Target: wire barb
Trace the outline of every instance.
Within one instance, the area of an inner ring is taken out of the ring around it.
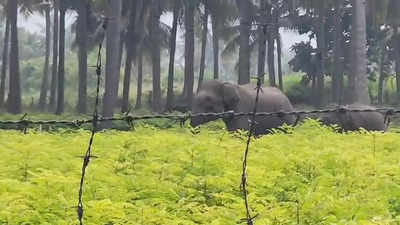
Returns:
[[[27,129],[29,125],[29,122],[26,118],[28,114],[26,113],[21,117],[20,121],[21,127],[22,125],[22,130],[25,135],[27,134]]]
[[[125,121],[130,128],[133,129],[134,129],[134,121],[133,117],[129,116],[128,111],[125,116]]]

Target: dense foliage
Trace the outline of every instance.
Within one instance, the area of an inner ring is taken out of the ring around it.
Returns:
[[[175,128],[167,130],[159,129],[149,126],[141,126],[130,132],[105,132],[97,134],[94,151],[96,157],[89,166],[84,195],[86,224],[237,224],[245,214],[242,196],[239,189],[242,157],[245,143],[242,135],[222,132],[219,124],[214,124],[195,135],[188,129]],[[315,121],[309,121],[286,134],[277,133],[254,140],[251,149],[249,163],[249,186],[251,207],[258,215],[256,224],[400,224],[400,178],[398,145],[400,139],[398,133],[369,133],[363,132],[343,134],[334,133],[333,129],[319,126]],[[46,133],[30,131],[26,136],[17,131],[0,131],[0,224],[77,224],[76,215],[77,194],[82,162],[81,156],[87,147],[88,131],[65,131],[57,133]]]

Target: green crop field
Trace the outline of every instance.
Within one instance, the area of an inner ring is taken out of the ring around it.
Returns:
[[[198,134],[194,134],[188,129],[179,128],[161,129],[144,124],[129,132],[113,131],[102,132],[96,135],[93,152],[95,156],[88,168],[84,192],[85,224],[92,225],[143,224],[183,224],[238,224],[245,215],[244,203],[240,189],[242,158],[245,146],[245,134],[231,134],[220,130],[218,125],[209,125]],[[259,214],[255,224],[400,224],[400,134],[394,132],[385,134],[364,132],[341,134],[333,132],[331,128],[321,127],[316,121],[308,121],[286,134],[278,133],[260,138],[251,143],[248,175],[250,204],[253,214]],[[0,225],[17,225],[56,224],[65,225],[78,224],[76,209],[83,154],[86,150],[89,136],[89,131],[62,130],[54,133],[31,130],[25,136],[19,131],[0,131]]]

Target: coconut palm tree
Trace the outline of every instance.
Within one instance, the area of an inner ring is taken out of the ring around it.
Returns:
[[[142,46],[138,46],[138,50],[136,59],[137,63],[137,95],[135,109],[140,109],[142,106],[142,91],[143,87],[142,83],[143,79],[143,48]]]
[[[318,0],[315,4],[316,9],[315,12],[317,16],[316,21],[316,31],[317,47],[318,51],[317,54],[319,62],[317,77],[317,94],[316,103],[318,106],[322,106],[324,97],[324,92],[326,65],[326,60],[327,56],[325,28],[326,26],[325,20],[327,7],[326,8],[326,3]]]
[[[206,54],[207,40],[208,35],[208,31],[209,13],[208,0],[203,0],[202,2],[204,10],[203,15],[201,15],[202,26],[201,43],[201,52],[200,67],[198,85],[198,91],[201,87],[202,83],[204,79]]]
[[[17,25],[18,15],[18,1],[9,1],[8,10],[8,17],[10,20],[11,42],[10,55],[10,69],[9,89],[7,105],[7,109],[9,113],[16,114],[21,113],[22,109],[21,94],[21,90],[19,60],[19,54],[18,31]]]
[[[207,0],[206,3],[207,10],[211,19],[211,25],[213,56],[213,79],[219,79],[220,67],[220,49],[221,47],[220,40],[223,39],[224,34],[224,30],[234,21],[238,18],[238,12],[235,0],[223,0],[215,1]],[[204,11],[200,14],[204,15]],[[204,24],[201,25],[204,26]]]
[[[308,0],[301,0],[300,3],[301,7],[306,11],[306,14],[312,26],[312,30],[315,35],[315,37],[317,44],[317,50],[316,54],[318,62],[317,72],[315,76],[316,80],[316,90],[314,90],[314,102],[317,106],[321,106],[323,104],[324,94],[324,89],[326,69],[327,51],[326,45],[327,45],[326,31],[327,25],[326,21],[327,16],[327,12],[328,6],[331,5],[331,1]]]
[[[58,49],[59,43],[59,12],[60,0],[53,0],[53,44],[52,65],[51,78],[50,87],[50,91],[49,108],[51,112],[56,106],[57,94],[58,72],[58,53],[59,47]]]
[[[220,55],[220,43],[222,32],[226,27],[230,25],[230,23],[238,18],[238,11],[236,7],[236,3],[235,0],[224,0],[214,1],[207,1],[207,6],[209,10],[211,19],[212,38],[213,50],[213,69],[214,79],[219,79],[220,67],[219,63]]]
[[[50,58],[51,38],[51,18],[50,16],[51,6],[50,2],[45,1],[45,2],[39,4],[38,7],[39,11],[44,13],[43,14],[45,15],[46,28],[46,41],[45,60],[43,72],[43,76],[41,86],[39,102],[39,110],[44,111],[47,103],[47,98],[49,82],[49,62]]]
[[[77,31],[76,33],[78,45],[79,46],[78,53],[79,75],[78,101],[77,108],[78,113],[86,114],[87,110],[87,68],[88,46],[88,19],[90,6],[90,2],[87,0],[80,0],[78,6],[77,13],[78,11],[77,27]]]
[[[3,107],[5,102],[5,88],[8,63],[9,53],[10,32],[10,22],[9,18],[5,12],[6,16],[5,21],[5,27],[4,40],[2,58],[1,76],[0,81],[0,107]],[[7,11],[7,8],[5,3],[4,2],[3,7],[4,11]]]
[[[153,0],[152,3],[151,14],[151,18],[150,37],[153,45],[151,49],[152,66],[153,80],[152,103],[152,107],[153,111],[158,112],[161,110],[161,66],[160,64],[161,60],[160,31],[160,18],[162,13],[161,8],[161,4],[160,0]]]
[[[250,35],[252,20],[251,16],[252,14],[252,3],[248,0],[236,0],[237,7],[239,11],[240,19],[240,37],[239,60],[239,75],[238,84],[245,84],[250,83]]]
[[[65,16],[67,8],[67,6],[65,2],[64,1],[60,1],[59,6],[59,11],[60,15],[59,26],[60,27],[59,34],[59,51],[58,49],[59,55],[58,67],[57,86],[57,97],[56,114],[60,115],[65,112],[64,111],[64,95],[65,95],[64,91],[65,85],[64,86],[65,76]]]
[[[281,1],[283,0],[265,1],[261,0],[257,6],[253,4],[251,8],[255,11],[255,16],[251,17],[253,25],[254,23],[258,26],[252,26],[250,30],[249,46],[251,52],[257,48],[258,52],[258,66],[257,64],[258,74],[264,75],[265,71],[265,60],[267,56],[266,49],[267,44],[266,43],[269,39],[268,57],[269,77],[270,85],[275,87],[276,83],[275,78],[274,42],[277,41],[278,67],[278,73],[281,87],[283,87],[282,80],[281,50],[280,35],[280,28],[283,27],[290,29],[295,29],[295,27],[289,19],[297,12],[293,9],[295,6],[293,1]],[[238,46],[240,46],[240,32],[238,26],[234,25],[224,29],[225,36],[228,37],[226,45],[222,53],[223,58],[224,57],[232,55]],[[254,27],[258,27],[255,30]]]
[[[184,3],[185,7],[184,12],[185,10],[185,23],[184,21],[185,27],[185,71],[184,88],[183,95],[190,109],[191,107],[193,97],[194,79],[194,54],[195,46],[194,21],[195,11],[198,1],[196,0],[185,0]]]
[[[170,56],[169,63],[168,77],[167,96],[166,110],[170,110],[173,108],[174,96],[174,70],[175,62],[176,42],[177,36],[178,22],[181,10],[182,9],[180,0],[173,0],[173,19],[171,33],[169,43],[169,52]]]
[[[141,108],[142,104],[142,91],[143,69],[143,46],[145,39],[149,37],[146,25],[150,24],[149,23],[151,12],[151,2],[142,0],[140,0],[135,2],[131,5],[131,9],[129,22],[127,30],[126,47],[127,56],[126,57],[125,71],[123,93],[122,112],[127,112],[129,109],[129,103],[130,83],[132,66],[132,62],[136,60],[137,72],[138,76],[137,81],[137,92],[136,107],[137,109]]]
[[[114,113],[115,103],[117,102],[120,71],[119,65],[120,35],[121,27],[120,29],[121,20],[122,0],[108,0],[108,17],[113,19],[109,19],[107,29],[107,49],[106,68],[105,91],[103,105],[103,116],[107,117],[111,117]]]
[[[344,69],[344,47],[343,24],[342,20],[343,16],[343,0],[337,0],[334,5],[334,20],[333,24],[334,30],[334,44],[333,48],[334,66],[332,77],[332,81],[333,101],[339,104],[343,103],[342,102],[344,81],[343,77]]]
[[[392,39],[393,45],[394,51],[393,49],[394,55],[394,63],[396,76],[397,92],[398,99],[400,99],[400,29],[399,31],[400,25],[400,16],[398,12],[399,12],[400,8],[400,1],[393,0],[389,0],[387,14],[387,20],[386,22],[392,27],[393,33]]]
[[[126,56],[124,82],[123,90],[122,109],[121,107],[122,112],[128,112],[129,108],[129,101],[130,87],[132,64],[135,57],[136,57],[138,45],[140,45],[141,39],[144,38],[144,29],[143,31],[144,26],[139,27],[140,23],[144,23],[139,21],[144,21],[145,11],[145,5],[143,0],[133,2],[130,6],[129,21],[126,35],[125,39],[126,51]],[[141,28],[139,32],[139,28]]]
[[[281,14],[280,10],[282,9],[278,6],[273,12],[272,16],[273,18],[274,30],[273,28],[274,39],[276,43],[277,53],[277,65],[278,81],[278,85],[280,90],[283,90],[283,81],[282,62],[282,54],[281,37],[279,29],[280,29],[279,22],[279,18]]]
[[[265,67],[267,35],[268,35],[268,42],[269,40],[268,46],[270,46],[271,45],[272,35],[269,28],[268,23],[272,22],[271,21],[271,7],[268,5],[266,0],[260,0],[259,6],[260,14],[260,24],[258,27],[258,66],[257,71],[258,75],[262,80],[264,82]],[[275,76],[272,76],[273,79],[270,79],[270,82],[275,83],[275,79],[274,81]],[[270,48],[268,49],[268,53],[271,53]],[[269,64],[272,61],[268,60]],[[275,67],[271,67],[272,70]],[[270,75],[274,74],[270,72]],[[269,59],[270,59],[270,55],[269,54]]]
[[[352,21],[352,46],[351,46],[353,54],[352,55],[352,72],[349,78],[349,94],[350,102],[358,102],[366,104],[369,104],[370,102],[368,91],[367,67],[366,48],[366,11],[365,0],[353,0],[352,10],[353,14]]]

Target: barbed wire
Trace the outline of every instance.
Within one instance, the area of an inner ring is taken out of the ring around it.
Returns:
[[[100,88],[102,65],[101,50],[102,52],[102,42],[100,42],[98,51],[98,55],[96,67],[97,83],[96,94],[96,98],[95,105],[93,113],[93,119],[91,120],[92,126],[91,135],[89,140],[89,144],[87,150],[83,159],[83,162],[79,189],[78,194],[77,214],[80,225],[83,225],[83,219],[84,211],[82,198],[83,194],[83,189],[85,178],[86,170],[89,164],[92,157],[92,146],[94,141],[94,137],[96,133],[99,120],[98,110],[99,104],[100,92]]]
[[[245,150],[242,168],[241,185],[241,189],[243,193],[244,200],[246,212],[246,218],[242,221],[246,221],[248,225],[253,225],[254,223],[254,219],[259,215],[251,216],[251,213],[249,203],[247,185],[247,167],[249,150],[250,144],[256,128],[257,123],[256,122],[256,116],[259,100],[260,92],[262,92],[262,77],[258,77],[257,79],[256,96],[253,112],[251,119],[249,119],[249,128],[248,137]]]
[[[99,122],[121,121],[129,123],[136,121],[158,119],[165,119],[176,120],[184,123],[193,118],[206,117],[213,117],[217,119],[226,119],[240,117],[247,117],[251,116],[262,117],[275,116],[282,117],[290,115],[297,116],[297,117],[306,115],[319,114],[339,113],[354,112],[359,113],[378,112],[384,114],[386,123],[389,119],[389,117],[400,114],[400,109],[388,108],[380,108],[358,109],[354,108],[350,109],[345,106],[341,106],[336,108],[330,109],[313,110],[291,111],[261,112],[239,112],[229,111],[218,113],[199,113],[193,114],[189,113],[179,114],[162,114],[140,115],[132,115],[132,114],[114,117],[102,117],[98,114],[96,121]],[[0,125],[18,125],[24,127],[42,125],[63,125],[80,127],[85,124],[92,124],[95,119],[71,120],[30,120],[23,118],[19,120],[0,120]]]

